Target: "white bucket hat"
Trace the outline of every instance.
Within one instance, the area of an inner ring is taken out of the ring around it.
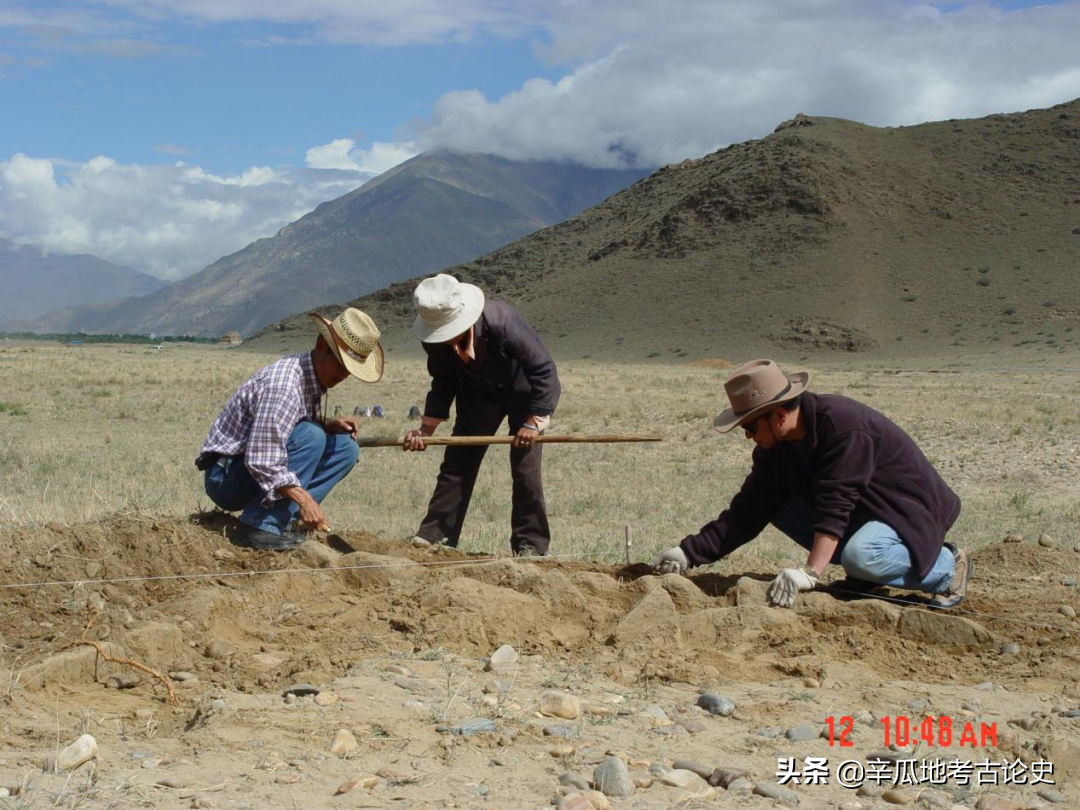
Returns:
[[[463,333],[476,323],[483,311],[485,300],[483,291],[474,285],[463,283],[448,274],[439,274],[421,282],[414,292],[413,301],[418,314],[413,327],[414,332],[423,343],[442,343]]]
[[[337,358],[350,374],[365,382],[376,382],[382,377],[384,368],[384,354],[380,342],[380,331],[369,316],[360,310],[350,307],[342,311],[332,322],[315,312],[309,313],[319,332]]]

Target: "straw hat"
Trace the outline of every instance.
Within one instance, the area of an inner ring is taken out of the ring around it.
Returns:
[[[720,432],[725,433],[740,425],[752,421],[759,415],[785,402],[793,400],[806,390],[809,376],[805,371],[786,377],[774,361],[765,359],[752,361],[736,369],[724,384],[731,407],[724,410],[714,421],[714,428]]]
[[[308,314],[315,322],[320,335],[350,374],[365,382],[376,382],[382,377],[384,368],[384,353],[379,341],[381,333],[370,317],[360,310],[350,307],[342,311],[332,322],[314,312]]]
[[[484,292],[477,286],[461,282],[447,274],[439,274],[421,282],[414,292],[413,300],[418,314],[413,327],[414,332],[423,343],[441,343],[460,335],[470,328],[481,316],[485,302]]]

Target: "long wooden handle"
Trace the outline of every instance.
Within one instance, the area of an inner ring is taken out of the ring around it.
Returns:
[[[533,440],[538,443],[607,443],[630,442],[654,442],[663,440],[663,436],[655,433],[642,434],[561,435],[541,434]],[[514,436],[462,436],[428,437],[424,439],[426,446],[472,446],[506,444],[512,444]],[[384,437],[361,437],[357,440],[359,447],[401,447],[404,443],[404,437],[382,436]]]

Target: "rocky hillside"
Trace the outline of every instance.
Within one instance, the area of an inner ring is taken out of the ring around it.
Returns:
[[[744,357],[772,352],[797,357],[821,351],[936,355],[1028,345],[1052,353],[1080,347],[1076,328],[1080,311],[1080,99],[1048,109],[899,128],[876,128],[841,119],[796,116],[762,139],[734,145],[697,160],[667,166],[596,207],[450,271],[515,304],[561,354],[619,359]],[[388,344],[410,346],[412,279],[350,302],[367,310],[389,331]],[[290,318],[262,334],[271,343],[308,329],[302,318]]]
[[[421,154],[344,196],[324,204],[273,236],[255,242],[156,295],[125,301],[116,306],[57,313],[49,319],[49,331],[146,332],[216,336],[233,329],[246,335],[285,316],[329,301],[349,299],[382,288],[395,281],[426,273],[476,257],[579,212],[644,176],[647,172],[597,170],[562,164],[509,161],[487,155],[440,152]]]
[[[0,329],[17,330],[33,328],[33,323],[41,314],[58,307],[100,303],[129,296],[144,295],[165,287],[166,282],[135,270],[114,264],[89,254],[72,255],[52,253],[38,246],[16,244],[4,239],[0,240]]]

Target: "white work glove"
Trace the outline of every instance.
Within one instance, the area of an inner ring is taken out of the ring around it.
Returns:
[[[676,546],[668,549],[656,557],[652,564],[654,571],[659,574],[683,574],[689,567],[689,561],[686,555],[680,547]]]
[[[793,606],[799,592],[812,590],[816,586],[818,579],[811,569],[809,574],[805,569],[784,568],[770,585],[767,596],[770,605],[789,608]]]

